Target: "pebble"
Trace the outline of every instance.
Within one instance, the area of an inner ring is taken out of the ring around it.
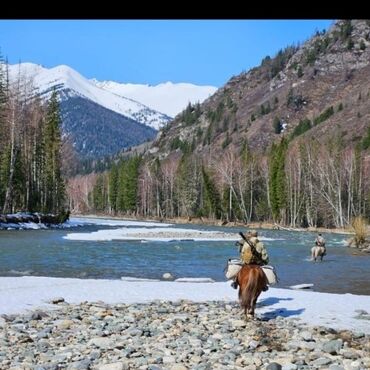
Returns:
[[[311,327],[290,318],[278,317],[270,320],[246,319],[238,303],[212,302],[195,303],[187,300],[171,302],[157,300],[147,304],[123,304],[109,305],[102,302],[74,304],[66,304],[56,298],[57,306],[48,312],[37,311],[23,315],[6,316],[0,323],[0,369],[43,370],[65,369],[70,370],[126,370],[130,369],[151,370],[193,370],[234,369],[301,370],[305,369],[360,370],[370,368],[370,335],[334,330],[322,327]]]

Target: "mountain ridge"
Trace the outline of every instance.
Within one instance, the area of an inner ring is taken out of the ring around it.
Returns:
[[[365,20],[357,21],[340,20],[333,24],[327,32],[319,32],[300,46],[291,46],[281,50],[273,58],[268,56],[262,60],[260,65],[233,77],[200,105],[197,114],[194,107],[178,117],[160,132],[158,139],[154,143],[154,150],[159,152],[162,158],[173,152],[191,146],[196,153],[207,155],[211,152],[221,153],[226,147],[237,152],[246,142],[253,151],[265,151],[275,142],[285,137],[291,140],[314,137],[321,141],[338,135],[345,145],[351,145],[356,136],[360,137],[364,135],[370,118],[369,112],[370,68],[370,22]],[[351,121],[354,130],[349,130],[346,124],[347,120]],[[304,126],[306,121],[306,129],[299,133]]]
[[[112,111],[151,127],[157,130],[172,118],[154,110],[137,101],[112,93],[97,86],[70,67],[66,65],[59,65],[50,69],[31,63],[22,63],[17,65],[9,65],[9,71],[10,79],[16,79],[18,72],[25,78],[30,79],[41,96],[49,97],[51,89],[55,87],[57,91],[69,90],[69,96],[80,96],[88,99]]]
[[[169,122],[172,118],[168,115],[151,108],[146,105],[131,98],[100,87],[98,80],[89,80],[67,65],[61,65],[51,68],[47,68],[41,65],[27,62],[8,66],[9,80],[16,82],[18,79],[31,88],[30,93],[37,95],[44,100],[49,99],[53,90],[57,91],[59,96],[61,112],[63,137],[67,137],[73,148],[80,159],[100,158],[118,153],[131,147],[154,139],[158,130]],[[197,100],[200,95],[192,96],[198,86],[189,84],[193,90],[187,91],[177,95],[185,106],[185,98],[191,101]],[[174,100],[173,89],[166,90],[165,102],[170,102]],[[111,81],[109,84],[119,88],[123,85]],[[178,91],[181,86],[169,84]],[[151,94],[157,93],[156,86]],[[170,86],[166,83],[160,86]],[[132,83],[131,89],[135,87]]]
[[[173,83],[169,81],[155,85],[143,84],[121,83],[113,81],[99,81],[95,79],[90,80],[98,86],[114,93],[118,95],[123,96],[137,100],[158,111],[168,115],[174,117],[184,109],[188,103],[192,104],[203,101],[214,93],[217,89],[216,87],[209,85],[196,85],[189,83]]]

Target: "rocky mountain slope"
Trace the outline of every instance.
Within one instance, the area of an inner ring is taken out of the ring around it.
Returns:
[[[342,20],[337,22],[327,31],[318,32],[300,47],[292,46],[279,51],[274,58],[268,56],[262,60],[261,65],[237,76],[232,77],[228,83],[202,104],[186,110],[163,130],[151,151],[159,151],[161,157],[166,157],[169,153],[187,148],[204,155],[213,152],[221,152],[227,148],[238,150],[246,143],[255,151],[266,151],[272,143],[284,136],[293,142],[299,139],[310,140],[313,136],[324,143],[331,139],[341,140],[343,146],[353,146],[362,141],[369,127],[370,117],[370,20]]]

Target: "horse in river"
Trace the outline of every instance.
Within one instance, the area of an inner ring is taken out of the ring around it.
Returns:
[[[319,257],[321,262],[326,254],[326,248],[322,246],[315,246],[311,248],[311,260],[316,262],[316,261]]]
[[[266,276],[261,267],[257,265],[243,265],[237,276],[237,282],[239,286],[239,299],[241,307],[243,308],[247,318],[249,316],[254,317],[254,313],[257,300],[259,296],[264,289],[267,285],[268,281]]]

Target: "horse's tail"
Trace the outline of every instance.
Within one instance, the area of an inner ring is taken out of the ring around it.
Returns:
[[[248,266],[249,272],[249,276],[245,285],[241,285],[241,289],[239,291],[239,297],[242,307],[244,307],[246,313],[253,308],[254,303],[257,297],[258,297],[262,290],[268,283],[267,278],[262,269],[258,266],[253,268]]]

